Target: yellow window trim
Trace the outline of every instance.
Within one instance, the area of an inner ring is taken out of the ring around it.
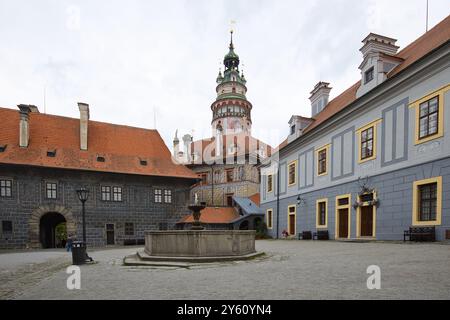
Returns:
[[[296,223],[297,225],[296,218],[296,214],[297,206],[295,205],[289,205],[287,209],[287,227],[288,235],[296,235]],[[293,215],[294,215],[294,227],[295,229],[293,233],[291,234],[289,219],[289,215],[290,216]],[[294,212],[291,213],[290,210],[290,208],[294,208]]]
[[[297,180],[298,176],[297,172],[298,168],[298,160],[293,160],[288,164],[287,171],[288,185],[289,187],[293,186],[297,184]],[[289,183],[289,169],[292,164],[294,164],[295,168],[294,173],[294,181],[293,183]]]
[[[329,155],[329,149],[331,145],[332,144],[327,144],[315,150],[316,156],[316,162],[317,166],[316,175],[319,176],[324,176],[328,174]],[[324,173],[319,174],[319,152],[324,151],[322,150],[326,150],[326,169]]]
[[[274,182],[273,179],[273,174],[269,174],[268,176],[267,174],[267,193],[272,193],[274,188],[273,187]],[[269,185],[269,176],[271,176],[271,182]],[[270,189],[269,191],[269,187],[270,185]]]
[[[348,237],[350,240],[351,232],[351,194],[343,194],[345,195],[336,196],[335,203],[335,239],[338,239],[339,229],[339,215],[338,213],[339,209],[348,209]],[[349,200],[347,205],[340,205],[338,204],[340,199],[343,199],[348,198],[348,201]]]
[[[356,218],[356,234],[357,238],[361,238],[361,230],[360,226],[361,216],[361,207],[357,207]],[[373,207],[373,217],[372,236],[374,238],[376,238],[376,219],[377,209],[375,205]],[[377,194],[375,190],[373,193],[373,199],[377,199]],[[363,201],[362,206],[368,206],[369,204],[368,202],[364,202]],[[360,196],[358,196],[358,200],[360,200]]]
[[[442,215],[442,176],[437,177],[416,181],[413,184],[413,195],[412,218],[412,226],[436,226],[441,225]],[[431,183],[437,183],[437,201],[436,216],[436,220],[432,221],[418,221],[419,213],[419,186]]]
[[[414,131],[415,129],[414,140],[415,138],[414,144],[416,145],[424,143],[442,137],[444,133],[444,95],[450,88],[450,84],[449,84],[413,102],[408,106],[415,109],[415,126]],[[419,125],[420,116],[419,118],[420,112],[419,107],[421,103],[422,103],[427,101],[437,96],[439,100],[438,109],[438,132],[434,135],[419,139],[419,132],[420,124]]]
[[[271,208],[266,210],[266,219],[267,229],[273,229],[273,209]],[[269,211],[271,212],[270,227],[269,226]]]
[[[377,119],[366,125],[356,130],[358,143],[358,163],[360,164],[375,159],[377,155],[377,125],[381,123],[382,121],[381,119]],[[370,157],[363,159],[361,159],[361,132],[373,127],[373,155]]]
[[[321,199],[317,199],[316,202],[316,229],[325,228],[329,227],[328,226],[328,200],[327,198],[323,198]],[[323,203],[321,202],[325,202],[325,223],[324,225],[320,225],[319,222],[319,203]]]

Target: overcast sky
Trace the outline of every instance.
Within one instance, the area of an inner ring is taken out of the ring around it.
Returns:
[[[176,128],[183,134],[194,130],[194,139],[210,137],[211,105],[215,98],[215,80],[224,56],[228,51],[230,20],[236,21],[234,43],[243,64],[248,88],[248,98],[253,105],[252,117],[254,134],[274,146],[288,134],[287,122],[292,114],[310,116],[309,92],[319,80],[330,82],[332,87],[331,94],[333,98],[359,79],[359,72],[361,40],[371,31],[398,39],[397,44],[402,48],[425,32],[426,0],[336,0],[284,1],[232,0],[100,1],[36,1],[0,0],[0,107],[16,108],[19,103],[34,104],[44,113],[44,91],[46,92],[46,113],[75,117],[79,116],[77,101],[90,103],[91,119],[146,128],[157,128],[170,149]],[[450,0],[430,0],[430,28],[450,14]]]

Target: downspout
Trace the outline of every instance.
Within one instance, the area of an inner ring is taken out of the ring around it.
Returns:
[[[280,179],[280,165],[278,162],[277,175],[277,191],[276,189],[277,195],[277,222],[276,237],[278,240],[279,236],[279,206],[280,208],[279,201],[279,197]]]
[[[212,164],[211,169],[211,177],[212,193],[212,207],[214,207],[214,167]]]

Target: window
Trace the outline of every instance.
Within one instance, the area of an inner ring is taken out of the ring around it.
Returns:
[[[272,192],[273,190],[273,175],[268,175],[267,178],[267,192]]]
[[[54,150],[48,150],[47,153],[47,157],[56,157],[56,149]]]
[[[376,158],[377,133],[377,125],[383,120],[378,119],[368,124],[363,127],[358,129],[356,132],[358,136],[358,164],[366,161],[372,160]]]
[[[289,128],[291,129],[290,132],[291,135],[295,134],[295,125],[293,125]]]
[[[102,156],[97,156],[97,162],[105,162],[105,158]]]
[[[292,162],[291,162],[288,167],[288,185],[291,186],[296,184],[297,176],[296,178],[297,172],[297,162],[296,160]]]
[[[162,201],[162,190],[160,189],[155,189],[154,192],[154,199],[155,203],[161,203]]]
[[[101,189],[101,200],[104,201],[111,201],[111,187],[109,186],[102,186]]]
[[[233,205],[233,194],[227,194],[226,197],[226,202],[228,207],[232,207]]]
[[[371,81],[373,80],[374,76],[374,69],[373,67],[371,68],[365,72],[365,78],[364,76],[365,84],[366,84]]]
[[[46,198],[49,199],[57,199],[57,183],[46,183]]]
[[[316,220],[316,228],[322,228],[327,227],[327,206],[328,200],[326,199],[320,199],[316,201],[316,215],[317,213]]]
[[[328,165],[327,161],[328,149],[329,145],[327,145],[317,150],[317,175],[319,176],[326,175],[327,173]]]
[[[442,177],[437,177],[435,178],[427,179],[414,182],[413,203],[413,225],[441,225],[442,193]]]
[[[164,202],[167,203],[172,203],[172,191],[170,190],[164,190]]]
[[[12,221],[2,221],[2,232],[5,233],[10,233],[14,230],[13,229]]]
[[[122,201],[122,188],[120,187],[113,187],[113,201],[118,202]]]
[[[11,197],[12,195],[12,180],[0,180],[0,197]]]
[[[363,160],[369,158],[373,156],[373,127],[371,127],[361,132],[361,149],[360,147],[361,153],[360,157],[362,161]]]
[[[124,232],[125,230],[125,236],[133,236],[134,234],[134,224],[132,223],[127,222],[126,224],[125,222],[125,226],[124,230],[125,228]]]
[[[233,182],[233,169],[230,169],[226,170],[226,181],[229,182]]]
[[[444,133],[444,101],[445,93],[450,90],[450,84],[449,84],[411,103],[409,107],[415,109],[415,145],[417,145],[435,139],[442,137]]]
[[[266,215],[266,219],[267,227],[268,229],[272,229],[273,227],[272,228],[273,222],[273,211],[272,209],[268,209]]]
[[[438,133],[438,129],[439,123],[438,119],[439,111],[439,97],[437,96],[433,98],[424,102],[419,105],[419,140],[432,136]]]
[[[201,179],[201,185],[207,185],[208,183],[208,174],[206,173],[200,173],[199,175]]]

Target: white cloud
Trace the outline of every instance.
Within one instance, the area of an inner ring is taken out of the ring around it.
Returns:
[[[156,126],[170,148],[176,128],[181,133],[195,131],[195,138],[209,137],[210,133],[211,112],[209,107],[215,98],[215,81],[220,63],[227,51],[230,20],[236,20],[235,40],[236,50],[245,66],[245,72],[248,83],[248,98],[254,106],[252,113],[254,132],[263,138],[263,130],[279,131],[279,141],[287,134],[287,122],[292,114],[309,115],[309,93],[316,82],[320,80],[331,82],[333,97],[358,80],[361,40],[371,31],[395,37],[403,47],[423,33],[425,26],[425,0],[397,1],[388,0],[248,1],[104,1],[4,1],[0,2],[0,34],[3,44],[0,56],[0,106],[12,107],[22,102],[36,104],[43,110],[43,94],[46,87],[47,113],[78,117],[76,102],[81,101],[91,104],[91,118],[95,120],[152,128],[156,112]],[[430,0],[430,27],[449,14],[449,0]]]

